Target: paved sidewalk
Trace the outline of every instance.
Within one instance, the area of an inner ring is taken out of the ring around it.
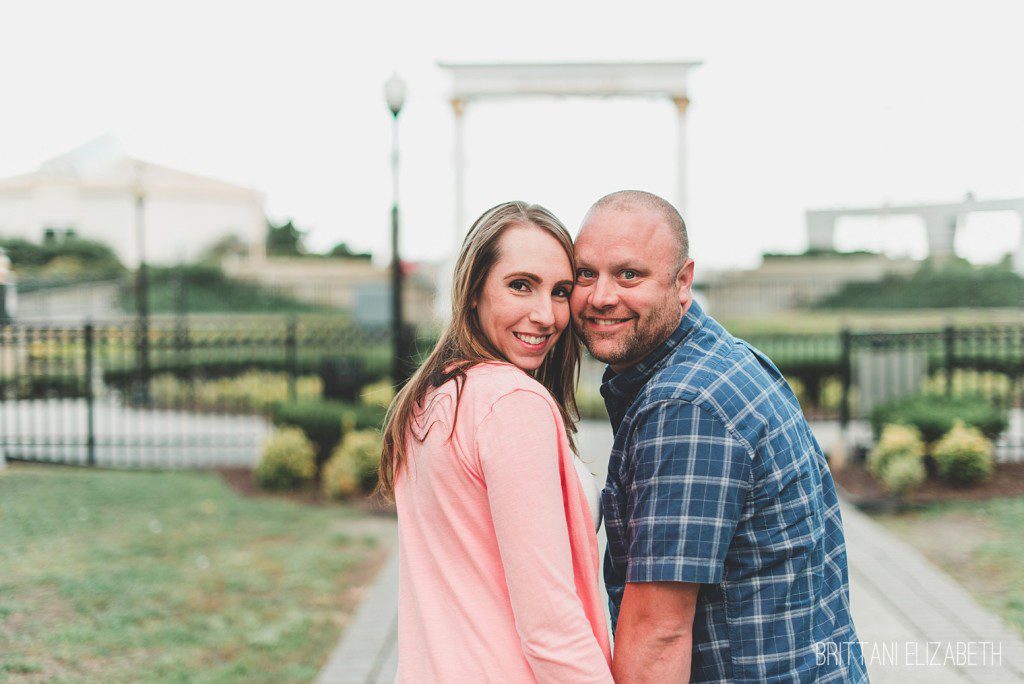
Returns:
[[[997,617],[979,606],[961,587],[921,555],[849,504],[842,507],[850,561],[852,609],[873,683],[1024,682],[1024,641]],[[397,665],[396,640],[398,563],[396,550],[376,581],[317,680],[318,684],[394,682]],[[597,474],[603,476],[611,441],[610,428],[601,423],[582,424],[579,439],[581,453]],[[841,645],[835,651],[830,657],[843,657]],[[604,548],[604,531],[598,534]]]

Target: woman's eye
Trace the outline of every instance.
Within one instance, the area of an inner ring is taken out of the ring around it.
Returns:
[[[635,271],[627,269],[622,272],[622,277],[627,280],[635,279],[637,277],[637,273]]]
[[[520,292],[524,292],[528,290],[528,283],[524,280],[515,280],[509,283],[509,287],[514,290]]]
[[[570,292],[568,288],[564,287],[556,287],[553,291],[553,295],[560,298],[565,298],[570,296]]]

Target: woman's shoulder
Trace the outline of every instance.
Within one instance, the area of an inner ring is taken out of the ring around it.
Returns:
[[[467,371],[465,390],[474,401],[485,404],[493,404],[503,397],[518,390],[523,390],[539,395],[549,403],[553,402],[547,389],[538,381],[514,365],[504,362],[486,362],[475,365]]]

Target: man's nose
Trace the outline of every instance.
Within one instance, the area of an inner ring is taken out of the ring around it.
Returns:
[[[554,325],[554,316],[552,303],[548,297],[538,297],[535,305],[531,311],[530,317],[531,322],[549,329]]]
[[[593,308],[600,309],[604,309],[614,307],[618,302],[617,292],[614,283],[603,277],[599,277],[595,283],[591,291],[590,303]]]

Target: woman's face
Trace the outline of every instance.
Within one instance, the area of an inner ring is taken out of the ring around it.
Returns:
[[[482,330],[490,342],[509,362],[526,371],[537,370],[568,324],[570,319],[569,300],[573,282],[570,261],[558,240],[550,234],[534,226],[512,226],[505,230],[500,240],[498,260],[490,270],[478,300],[474,303]]]

